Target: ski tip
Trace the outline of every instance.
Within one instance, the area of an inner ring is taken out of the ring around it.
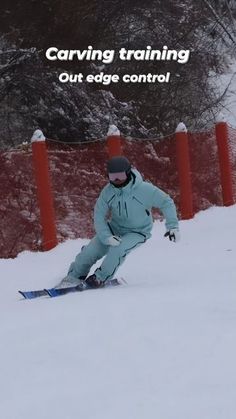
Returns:
[[[23,296],[24,299],[28,299],[27,298],[24,292],[19,290],[18,289],[18,293],[22,296]]]
[[[24,299],[30,300],[33,299],[47,295],[44,290],[27,291],[23,291],[19,290],[18,292],[24,297]]]

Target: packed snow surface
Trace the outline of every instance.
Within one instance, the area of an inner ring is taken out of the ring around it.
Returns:
[[[174,244],[163,238],[165,230],[164,223],[155,223],[152,239],[131,253],[117,273],[117,277],[124,277],[129,284],[120,287],[82,292],[52,299],[45,297],[35,300],[23,300],[16,290],[27,290],[53,286],[66,272],[69,264],[86,240],[70,240],[49,252],[41,253],[22,252],[16,259],[0,260],[1,278],[0,309],[0,410],[2,419],[158,419],[235,419],[236,405],[236,231],[236,205],[228,208],[212,208],[196,215],[194,219],[180,222],[181,242]]]

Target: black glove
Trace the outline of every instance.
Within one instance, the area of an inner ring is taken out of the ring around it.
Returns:
[[[178,229],[172,229],[168,230],[165,234],[164,237],[168,237],[170,241],[178,242],[180,239],[180,234]]]

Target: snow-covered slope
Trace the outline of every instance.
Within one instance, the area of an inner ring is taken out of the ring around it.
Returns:
[[[110,289],[93,290],[52,299],[46,298],[28,301],[22,300],[16,290],[52,286],[64,275],[71,260],[86,241],[79,240],[69,241],[46,253],[21,253],[15,260],[0,260],[1,278],[0,309],[0,410],[2,419],[153,419],[234,419],[236,408],[236,365],[235,361],[236,345],[236,206],[228,208],[212,208],[197,215],[193,220],[181,222],[182,241],[176,244],[163,239],[164,223],[155,223],[152,239],[129,256],[118,272],[118,276],[122,276],[128,281],[128,285]]]

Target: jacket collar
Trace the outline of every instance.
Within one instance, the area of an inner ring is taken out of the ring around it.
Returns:
[[[110,185],[115,193],[119,195],[122,193],[128,193],[143,181],[142,177],[139,171],[135,169],[132,169],[131,172],[131,179],[129,183],[123,187],[119,188],[116,188],[114,185],[110,184]]]

